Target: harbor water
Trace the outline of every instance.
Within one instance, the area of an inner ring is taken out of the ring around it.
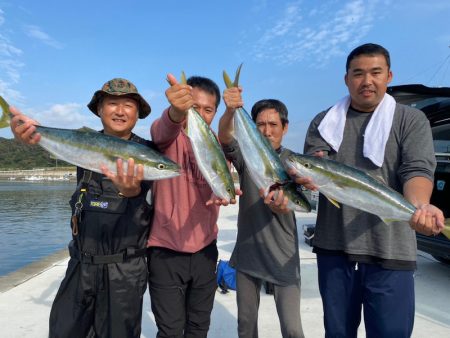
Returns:
[[[0,185],[0,277],[17,270],[28,264],[39,260],[66,247],[71,237],[70,222],[71,209],[68,202],[76,186],[75,181],[50,182],[46,181],[19,181],[1,180]]]

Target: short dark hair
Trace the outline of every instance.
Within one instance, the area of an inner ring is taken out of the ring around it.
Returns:
[[[220,92],[219,88],[215,82],[208,78],[197,76],[192,76],[187,79],[187,84],[191,86],[191,87],[195,87],[200,89],[216,97],[216,109],[217,109],[220,103],[221,95],[220,97]]]
[[[284,103],[278,100],[274,99],[262,99],[264,100],[257,101],[253,106],[251,112],[252,120],[256,122],[256,119],[259,114],[260,113],[264,110],[269,109],[275,109],[279,114],[282,124],[283,128],[288,122],[289,124],[288,116],[288,112],[287,108]]]
[[[355,49],[351,51],[347,58],[346,65],[346,72],[348,72],[349,67],[352,60],[357,57],[361,55],[382,55],[386,58],[385,59],[389,70],[391,65],[390,59],[390,55],[387,49],[386,49],[380,45],[372,43],[368,43],[359,46],[355,48]]]

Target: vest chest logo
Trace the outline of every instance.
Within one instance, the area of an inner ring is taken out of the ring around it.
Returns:
[[[108,202],[102,201],[90,201],[90,205],[91,207],[95,207],[99,208],[104,209],[108,208]]]
[[[447,183],[443,180],[437,180],[436,185],[437,190],[439,191],[443,191],[445,187],[445,183]]]

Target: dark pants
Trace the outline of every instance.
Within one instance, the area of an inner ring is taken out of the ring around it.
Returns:
[[[396,338],[411,337],[414,321],[415,303],[413,271],[401,271],[384,269],[374,264],[366,264],[351,262],[344,256],[334,256],[318,254],[317,258],[319,281],[319,287],[323,304],[325,332],[325,337],[342,337],[348,338],[357,337],[357,332],[361,319],[361,310],[363,307],[366,338]]]
[[[217,288],[216,273],[216,268],[218,253],[216,242],[211,244],[194,254],[178,252],[163,248],[156,247],[150,248],[148,257],[149,275],[149,287],[152,309],[158,329],[157,337],[180,337],[199,338],[206,337],[209,329],[211,313],[213,307],[215,292]]]
[[[147,284],[147,275],[145,257],[141,257],[125,263],[90,265],[81,263],[72,257],[69,262],[65,277],[62,282],[52,306],[50,316],[50,327],[49,338],[86,338],[90,331],[96,337],[139,338],[141,334],[141,324],[143,297]]]
[[[238,334],[240,338],[258,338],[258,313],[260,301],[260,293],[262,280],[236,270],[237,276],[237,289],[236,294],[238,310]],[[283,286],[272,284],[274,298],[283,338],[303,338],[304,336],[301,322],[300,311],[300,281],[299,284]]]

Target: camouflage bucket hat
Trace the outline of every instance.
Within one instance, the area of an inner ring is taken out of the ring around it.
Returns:
[[[142,119],[146,117],[150,114],[151,110],[150,106],[144,98],[139,94],[137,89],[135,85],[129,81],[125,79],[119,78],[114,78],[103,85],[102,89],[95,92],[91,100],[87,106],[92,112],[98,116],[97,107],[98,109],[98,104],[101,98],[106,95],[120,96],[124,95],[135,99],[138,103],[139,114],[139,118]]]

